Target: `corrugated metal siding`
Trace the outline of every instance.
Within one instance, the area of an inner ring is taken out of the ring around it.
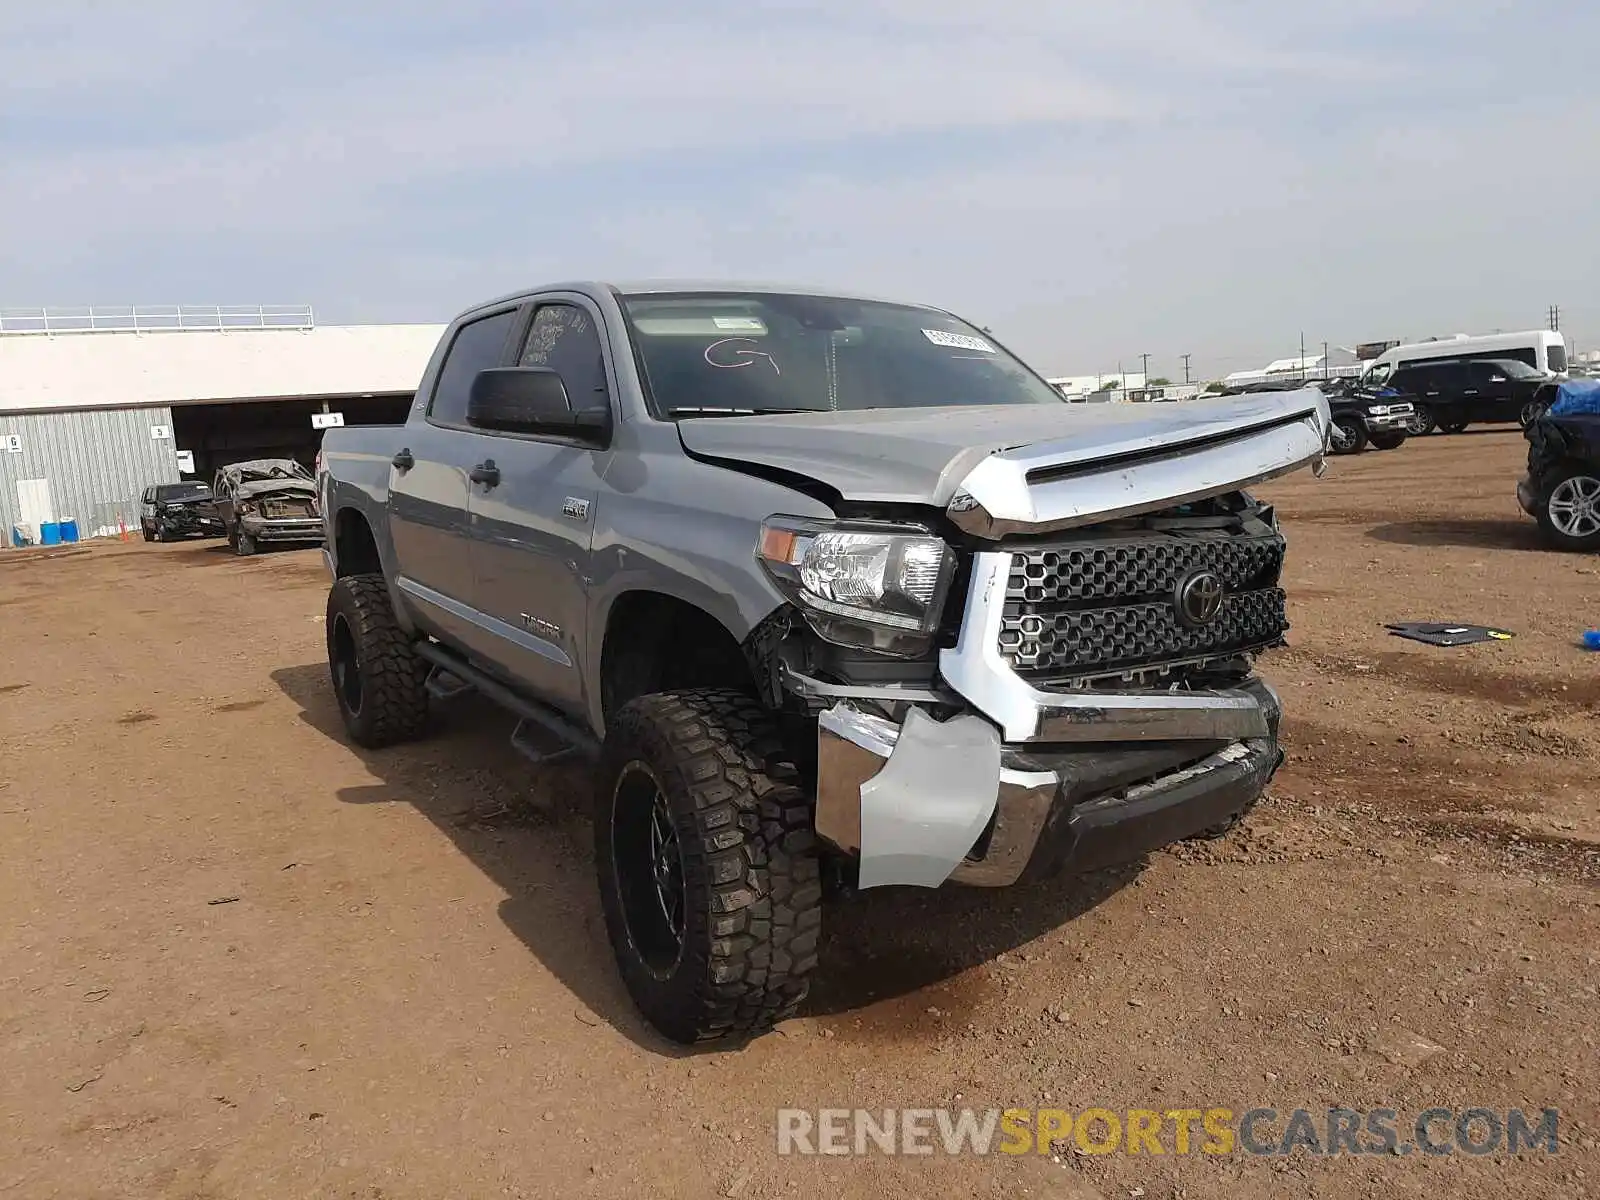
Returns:
[[[149,485],[180,481],[175,440],[153,438],[152,427],[165,425],[170,431],[173,419],[170,408],[144,408],[0,416],[0,537],[9,546],[13,526],[21,520],[17,485],[19,480],[48,479],[56,520],[76,519],[81,537],[116,535],[119,519],[137,535],[140,493]],[[8,435],[21,437],[21,453],[7,452],[3,446]]]

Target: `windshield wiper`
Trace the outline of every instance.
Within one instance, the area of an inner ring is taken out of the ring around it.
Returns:
[[[805,408],[763,408],[759,409],[730,407],[694,407],[676,407],[666,410],[666,416],[673,418],[691,416],[732,416],[793,414],[828,411],[828,410]]]

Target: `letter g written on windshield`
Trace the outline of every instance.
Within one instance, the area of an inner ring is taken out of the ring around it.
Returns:
[[[707,347],[704,353],[705,361],[711,366],[724,369],[748,368],[758,359],[764,359],[771,367],[775,373],[781,375],[781,371],[772,355],[758,348],[751,338],[726,338],[713,343]]]

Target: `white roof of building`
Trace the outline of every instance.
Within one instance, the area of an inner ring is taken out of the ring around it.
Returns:
[[[192,330],[0,335],[0,413],[163,406],[212,401],[353,396],[415,392],[445,325],[415,324],[272,329]]]
[[[1046,381],[1069,395],[1094,392],[1103,388],[1115,387],[1129,389],[1138,389],[1145,386],[1145,378],[1142,372],[1107,372],[1102,374],[1053,377]]]

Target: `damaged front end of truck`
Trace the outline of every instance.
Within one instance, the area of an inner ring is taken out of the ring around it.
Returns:
[[[1312,389],[1210,408],[1198,401],[1183,427],[1152,429],[1133,423],[954,459],[940,508],[843,503],[838,523],[766,522],[758,557],[792,601],[748,642],[752,663],[770,701],[814,720],[815,829],[859,886],[1003,886],[1064,870],[1083,871],[1130,860],[1179,840],[1226,831],[1257,801],[1281,763],[1278,696],[1253,670],[1256,655],[1282,645],[1288,628],[1281,576],[1286,546],[1272,509],[1247,491],[1257,483],[1312,465],[1320,475],[1330,433],[1327,401]],[[851,587],[867,577],[890,580],[867,605],[851,596]]]

